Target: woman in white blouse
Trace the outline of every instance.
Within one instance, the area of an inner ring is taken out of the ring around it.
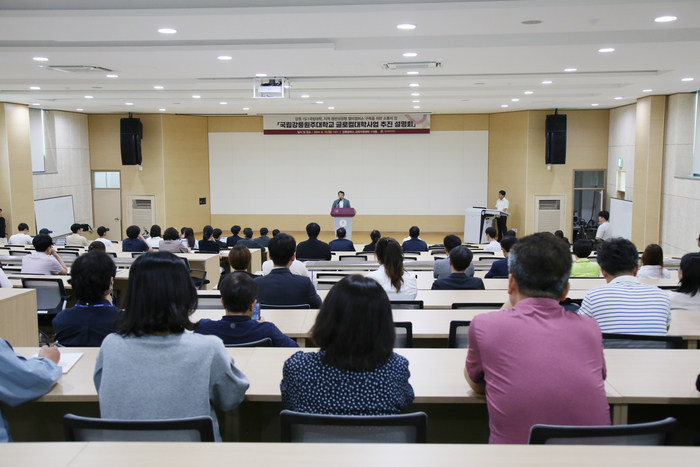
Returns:
[[[378,240],[375,249],[375,254],[380,265],[378,269],[368,274],[367,277],[371,278],[378,282],[385,290],[390,300],[395,301],[406,301],[415,300],[418,291],[417,282],[415,276],[406,271],[403,266],[403,253],[401,245],[394,239],[389,237],[385,237]]]
[[[663,250],[658,244],[651,244],[646,247],[641,259],[642,265],[637,274],[636,278],[653,279],[670,279],[671,277],[670,273],[667,269],[663,268]]]
[[[671,301],[671,309],[694,310],[700,310],[700,253],[690,253],[683,256],[681,260],[678,276],[680,283],[677,291],[668,291]]]

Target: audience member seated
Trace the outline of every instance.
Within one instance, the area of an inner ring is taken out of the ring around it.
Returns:
[[[371,243],[368,244],[364,246],[363,251],[364,252],[374,252],[375,250],[376,245],[377,241],[381,238],[381,233],[377,230],[373,230],[370,234]]]
[[[62,377],[62,368],[57,365],[61,356],[57,346],[42,346],[39,350],[37,358],[27,359],[15,353],[10,344],[0,337],[0,402],[10,407],[14,407],[37,398],[49,392],[54,385]],[[7,443],[13,441],[9,428],[8,422],[0,410],[0,443]],[[7,462],[7,453],[3,464]]]
[[[93,251],[78,257],[71,266],[71,284],[73,294],[78,300],[75,306],[64,310],[58,313],[51,323],[56,333],[56,339],[62,346],[71,347],[99,347],[106,336],[115,331],[115,322],[120,312],[120,308],[113,306],[108,299],[111,293],[117,268],[112,258],[103,252]]]
[[[565,237],[564,238],[564,234],[562,230],[556,230],[554,233],[555,237],[556,237],[565,242],[567,245],[570,244],[569,239]]]
[[[311,275],[303,262],[295,259],[292,263],[289,269],[292,274],[307,277],[311,277]],[[267,260],[262,263],[262,275],[268,275],[273,268],[274,268],[274,264],[272,260]]]
[[[94,376],[94,383],[99,397],[100,413],[103,418],[118,420],[154,420],[206,416],[211,416],[217,441],[221,440],[214,406],[224,411],[233,410],[241,403],[249,384],[244,374],[236,368],[222,341],[218,337],[185,332],[194,330],[196,326],[189,318],[197,306],[197,293],[184,262],[170,253],[159,252],[138,257],[131,267],[123,317],[116,333],[105,337],[97,358]]]
[[[663,267],[664,257],[662,248],[657,244],[651,244],[646,247],[641,259],[642,266],[640,267],[636,277],[639,279],[671,279],[671,274],[667,269]]]
[[[593,320],[565,310],[558,302],[567,298],[571,265],[570,251],[565,244],[549,233],[539,233],[522,238],[509,252],[510,275],[508,292],[513,308],[474,316],[469,327],[469,347],[466,361],[465,376],[471,388],[478,394],[485,394],[489,414],[490,444],[527,444],[531,426],[535,424],[598,426],[611,424],[604,383],[606,372],[601,331]]]
[[[26,223],[20,223],[18,226],[18,233],[14,234],[15,235],[10,236],[8,243],[11,245],[32,245],[32,237],[28,235],[29,228]]]
[[[199,245],[197,240],[195,238],[193,229],[186,226],[183,230],[181,241],[187,248],[197,250],[195,249],[199,249]]]
[[[345,237],[347,233],[345,228],[341,227],[336,231],[337,238],[328,243],[331,251],[348,251],[355,252],[355,248],[353,242]]]
[[[158,225],[153,225],[149,232],[149,237],[145,239],[146,243],[152,248],[159,248],[160,242],[163,240],[161,236],[162,235],[161,231],[161,227]]]
[[[452,274],[449,258],[445,258],[443,259],[435,259],[433,267],[433,275],[434,279],[440,279],[448,277]],[[447,235],[443,240],[445,252],[448,255],[453,248],[462,245],[462,240],[457,235]],[[474,266],[472,262],[464,273],[470,277],[474,277]]]
[[[676,291],[668,291],[671,303],[671,309],[692,310],[700,310],[700,253],[688,253],[683,256],[680,263],[680,267],[678,271],[679,285]]]
[[[284,408],[298,412],[340,415],[391,415],[404,411],[413,401],[414,393],[409,381],[410,375],[407,358],[394,353],[395,331],[390,302],[382,287],[372,280],[358,275],[353,275],[343,279],[330,290],[312,328],[312,338],[321,350],[311,353],[297,352],[286,361],[283,368],[283,378],[280,386]]]
[[[471,277],[465,274],[466,269],[472,264],[473,254],[469,248],[460,245],[452,249],[448,258],[452,272],[450,276],[438,279],[432,284],[431,290],[485,290],[484,284],[481,278],[477,278]]]
[[[103,243],[106,247],[111,247],[113,246],[112,242],[108,239],[106,237],[107,232],[111,229],[101,226],[97,228],[98,239],[97,237],[96,241]]]
[[[489,242],[487,246],[483,248],[483,252],[497,252],[501,251],[501,245],[496,239],[497,234],[497,230],[493,227],[489,227],[485,229],[486,239]]]
[[[75,223],[71,225],[71,230],[72,234],[67,236],[65,244],[67,246],[77,246],[81,247],[90,245],[88,241],[85,237],[81,235],[83,232],[82,225]]]
[[[243,231],[244,233],[244,238],[240,239],[235,245],[242,245],[247,247],[250,249],[261,249],[263,252],[267,250],[261,245],[253,240],[253,230],[247,226]]]
[[[0,288],[13,288],[12,284],[7,277],[4,271],[0,268]]]
[[[289,305],[308,304],[313,310],[321,307],[321,299],[317,293],[313,284],[309,278],[292,274],[289,269],[295,257],[296,243],[294,237],[281,233],[271,239],[269,246],[269,255],[275,266],[268,275],[257,277],[255,280],[259,288],[258,301],[261,305]]]
[[[214,227],[212,236],[214,241],[218,243],[219,247],[219,250],[226,249],[228,249],[228,245],[225,241],[221,240],[222,233],[223,233],[221,229],[217,228],[215,228]]]
[[[578,313],[595,318],[603,333],[651,335],[666,335],[671,319],[669,294],[655,286],[641,283],[635,277],[638,271],[638,251],[631,241],[621,238],[613,238],[602,243],[598,251],[597,259],[603,276],[606,280],[606,285],[590,289],[584,298]]]
[[[247,270],[250,268],[252,257],[250,250],[244,245],[238,244],[231,248],[228,254],[228,259],[230,266],[233,270],[232,272],[239,272],[249,276],[249,277],[254,279],[259,276],[252,274]]]
[[[232,226],[230,230],[231,230],[232,236],[228,237],[226,241],[229,248],[235,246],[236,244],[241,238],[238,234],[240,233],[241,229],[241,227],[237,225],[233,225],[235,226]]]
[[[571,270],[571,277],[600,277],[600,265],[596,262],[591,262],[588,258],[592,252],[593,246],[592,241],[585,239],[580,239],[575,241],[573,247],[573,252],[576,258]]]
[[[170,227],[165,230],[163,235],[163,239],[159,244],[159,252],[182,253],[188,253],[189,251],[187,247],[181,242],[177,229]]]
[[[97,250],[102,252],[106,252],[106,249],[105,244],[96,240],[91,243],[88,247],[88,252]]]
[[[252,319],[254,308],[257,302],[258,287],[254,280],[246,274],[239,272],[235,272],[225,276],[219,283],[218,287],[221,294],[223,306],[227,314],[218,321],[206,319],[200,320],[198,326],[194,332],[201,334],[218,336],[226,344],[243,344],[270,338],[274,347],[298,347],[297,343],[285,335],[272,323]],[[234,248],[247,248],[237,244]]]
[[[511,236],[515,238],[517,238],[517,234],[515,230],[508,230],[505,236]]]
[[[128,227],[126,231],[127,237],[123,240],[122,245],[122,252],[151,252],[152,250],[150,246],[146,243],[142,235],[141,235],[139,226],[133,225]]]
[[[428,247],[425,241],[421,240],[419,237],[420,233],[420,229],[416,226],[412,226],[409,230],[410,239],[403,242],[402,246],[403,252],[419,252],[428,251]]]
[[[383,237],[377,243],[375,254],[379,264],[378,269],[367,274],[366,277],[373,279],[381,285],[387,294],[390,300],[399,301],[408,301],[415,300],[418,290],[416,277],[404,269],[402,248],[396,240],[390,237]]]
[[[517,239],[515,237],[505,236],[500,243],[504,258],[493,262],[489,271],[486,273],[485,278],[506,277],[509,275],[508,262],[508,255],[513,246],[517,243]]]
[[[260,237],[254,239],[256,243],[260,244],[263,247],[267,247],[271,239],[268,235],[269,230],[265,227],[260,228]]]
[[[44,234],[40,234],[34,237],[32,243],[36,251],[29,255],[22,256],[22,261],[21,274],[50,275],[67,275],[67,267],[56,251],[52,246],[52,238],[48,235]]]
[[[280,232],[280,230],[279,229],[275,229],[272,231],[272,235],[273,237],[279,234]]]
[[[215,253],[219,254],[220,248],[219,243],[213,240],[213,233],[214,229],[210,225],[206,225],[203,229],[203,237],[199,244],[199,252]]]
[[[313,221],[306,226],[306,231],[309,238],[305,241],[300,243],[297,248],[296,256],[304,260],[310,259],[319,260],[330,260],[332,255],[328,244],[317,239],[321,230],[319,225]]]

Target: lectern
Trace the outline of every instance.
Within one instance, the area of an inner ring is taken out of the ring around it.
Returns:
[[[342,227],[346,229],[346,237],[348,240],[352,240],[352,224],[353,218],[356,214],[356,210],[353,208],[333,208],[330,214],[334,219],[334,232],[338,230],[338,228]]]
[[[501,215],[506,216],[511,214],[495,210],[483,208],[467,208],[465,214],[464,241],[467,243],[486,243],[485,229],[492,226],[493,220]]]

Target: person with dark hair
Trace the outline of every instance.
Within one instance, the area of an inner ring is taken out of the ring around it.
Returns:
[[[603,333],[650,335],[666,335],[671,319],[669,295],[655,286],[638,282],[637,277],[639,256],[637,249],[631,241],[621,238],[613,238],[602,243],[598,251],[597,259],[603,276],[608,284],[588,290],[577,313],[595,318]]]
[[[239,272],[249,276],[249,277],[253,279],[259,276],[251,274],[248,270],[250,266],[252,258],[250,250],[244,245],[237,244],[229,250],[228,257],[229,264],[233,271],[231,272]]]
[[[600,277],[600,267],[597,262],[592,262],[588,259],[593,249],[593,245],[591,241],[587,239],[577,239],[573,246],[573,252],[576,260],[572,266],[571,277]]]
[[[349,199],[345,199],[345,194],[343,191],[339,191],[338,194],[338,199],[334,201],[332,205],[332,209],[339,208],[349,208],[351,207]]]
[[[377,230],[373,230],[370,234],[371,243],[368,244],[364,246],[363,251],[364,252],[374,252],[375,250],[376,245],[377,241],[381,238],[381,233]]]
[[[375,255],[379,263],[378,269],[367,274],[366,277],[373,279],[381,285],[391,300],[400,301],[408,301],[415,300],[418,290],[417,281],[414,275],[405,270],[403,264],[403,252],[401,247],[397,241],[390,237],[383,237],[377,243]]]
[[[357,275],[351,275],[337,283],[329,292],[311,331],[312,338],[320,348],[318,352],[311,353],[297,352],[286,361],[283,368],[283,378],[280,386],[284,408],[298,412],[340,415],[385,415],[396,414],[408,408],[414,399],[414,393],[409,381],[410,374],[407,359],[393,352],[395,333],[390,301],[381,286],[371,279]]]
[[[2,209],[0,207],[0,244],[6,244],[7,242],[6,225],[6,221],[3,215]]]
[[[235,246],[238,241],[242,239],[239,235],[240,231],[241,231],[241,227],[237,225],[233,225],[230,230],[232,234],[232,236],[228,237],[226,241],[229,248]]]
[[[433,267],[433,275],[434,279],[440,279],[448,277],[452,274],[449,258],[445,258],[443,259],[435,259]],[[446,254],[449,256],[451,250],[456,247],[462,245],[462,241],[461,238],[455,235],[446,235],[443,240],[443,244]],[[465,272],[466,276],[473,277],[474,275],[474,266],[471,262]]]
[[[598,241],[605,241],[609,240],[613,238],[612,228],[609,222],[609,211],[600,211],[598,215],[600,224],[597,230],[595,239]]]
[[[160,243],[162,239],[162,234],[160,225],[153,225],[149,231],[149,237],[145,239],[146,243],[152,248],[159,248]]]
[[[348,251],[355,252],[355,248],[353,242],[346,238],[347,233],[345,228],[339,227],[336,232],[337,238],[328,243],[331,251]]]
[[[221,240],[221,235],[222,237],[223,232],[222,230],[218,228],[214,228],[213,231],[212,238],[219,246],[219,252],[223,249],[228,249],[227,243],[226,242]]]
[[[247,227],[243,230],[244,234],[244,238],[240,239],[235,245],[241,245],[245,246],[250,249],[260,249],[264,252],[266,251],[265,247],[256,242],[253,238],[253,230],[249,227]]]
[[[67,246],[77,246],[81,247],[90,245],[88,241],[85,237],[81,235],[83,232],[82,225],[77,223],[71,224],[71,230],[72,234],[67,236],[65,244]]]
[[[242,401],[249,384],[244,374],[236,368],[222,341],[217,337],[185,332],[197,328],[189,319],[198,304],[197,293],[184,262],[179,258],[166,251],[138,256],[130,269],[123,316],[115,334],[111,334],[104,339],[96,362],[94,382],[99,397],[100,413],[103,418],[118,420],[156,420],[208,416],[212,418],[216,440],[221,441],[215,406],[224,411],[234,410]]]
[[[96,240],[91,243],[88,247],[88,252],[98,250],[96,251],[106,252],[106,248],[105,244]]]
[[[559,303],[568,295],[571,258],[568,247],[550,233],[538,233],[521,238],[512,248],[509,254],[510,277],[508,291],[512,308],[476,315],[469,326],[469,346],[464,374],[471,388],[478,394],[485,394],[489,413],[490,444],[527,444],[532,425],[537,424],[596,426],[611,424],[604,382],[606,374],[602,334],[595,321],[565,310]]]
[[[498,199],[496,202],[496,210],[497,210],[503,213],[509,213],[509,201],[505,197],[506,193],[504,190],[500,190],[498,194]],[[500,242],[507,233],[507,215],[500,215],[496,218],[498,230],[498,235],[497,240]]]
[[[272,231],[272,235],[273,237],[279,234],[280,232],[280,230],[279,229],[275,229]]]
[[[274,265],[269,274],[254,279],[259,286],[258,300],[262,307],[266,305],[296,305],[307,304],[313,309],[320,308],[322,301],[309,277],[292,274],[289,268],[295,259],[296,241],[292,236],[281,233],[271,239],[269,246],[269,255]]]
[[[309,238],[305,241],[300,243],[297,248],[297,257],[301,259],[301,261],[310,260],[329,260],[332,258],[330,247],[327,243],[317,240],[321,230],[319,225],[313,221],[306,226],[306,231]]]
[[[103,252],[99,251],[92,251],[76,258],[71,268],[71,284],[73,293],[78,300],[75,306],[59,312],[53,320],[52,325],[56,333],[56,340],[62,345],[68,347],[99,347],[106,336],[114,331],[114,325],[120,313],[120,309],[112,304],[108,299],[111,293],[117,268],[112,258]],[[98,242],[92,242],[100,245],[104,246]]]
[[[196,250],[199,249],[199,243],[195,238],[193,229],[189,227],[185,227],[183,235],[181,241],[187,248]]]
[[[52,275],[67,275],[67,267],[52,245],[52,238],[46,234],[39,234],[33,238],[32,243],[36,251],[29,255],[22,256],[22,263],[21,274]]]
[[[671,309],[692,310],[700,310],[700,253],[688,253],[683,256],[680,263],[680,267],[678,271],[679,287],[674,291],[667,291],[671,302]]]
[[[554,233],[555,237],[559,238],[561,240],[567,244],[570,244],[569,239],[565,237],[564,238],[564,234],[562,230],[556,230]]]
[[[10,236],[8,243],[11,245],[32,245],[32,237],[28,235],[29,228],[26,223],[20,223],[17,229],[19,233]]]
[[[107,232],[111,229],[101,226],[97,228],[98,239],[94,240],[102,243],[107,247],[111,247],[113,246],[112,242],[108,239],[106,237]]]
[[[485,290],[484,284],[481,278],[476,278],[468,276],[464,273],[472,262],[473,254],[469,248],[460,245],[451,250],[448,258],[452,272],[450,276],[436,280],[432,285],[431,290]]]
[[[510,236],[516,238],[517,238],[517,234],[515,230],[509,230],[506,232],[506,236]]]
[[[504,256],[504,259],[497,260],[492,263],[490,270],[486,273],[485,278],[495,278],[499,277],[501,278],[508,277],[509,273],[508,264],[508,255],[513,246],[517,243],[517,239],[515,237],[505,236],[501,241],[500,245]]]
[[[199,252],[216,253],[217,255],[220,251],[219,243],[213,240],[213,233],[214,229],[210,225],[206,225],[203,229],[203,237],[201,241],[199,241]]]
[[[163,235],[163,239],[159,242],[159,252],[182,253],[188,253],[189,251],[187,247],[180,241],[180,237],[178,231],[174,227],[170,227],[165,230]]]
[[[253,342],[268,338],[272,340],[273,347],[298,347],[297,343],[285,335],[273,323],[254,320],[252,319],[254,308],[257,302],[258,286],[252,278],[241,272],[235,272],[225,276],[219,283],[218,288],[221,294],[222,304],[227,314],[218,321],[204,319],[200,320],[198,326],[194,332],[201,334],[218,336],[225,344],[241,344]],[[248,248],[237,244],[234,248]]]
[[[428,251],[427,243],[419,238],[420,234],[420,229],[416,226],[412,226],[409,230],[409,235],[410,239],[403,242],[402,246],[403,252],[419,252]]]
[[[262,227],[259,232],[260,232],[260,237],[254,239],[256,243],[260,244],[263,247],[267,247],[271,239],[268,235],[269,231],[266,227]]]
[[[500,243],[496,239],[497,233],[496,229],[492,227],[485,228],[486,240],[490,243],[482,250],[485,252],[497,252],[501,251],[501,247]]]
[[[122,252],[152,252],[151,247],[146,243],[144,238],[140,232],[140,227],[136,225],[130,225],[126,230],[127,238],[124,239],[122,243]]]
[[[636,277],[639,279],[671,279],[671,274],[667,269],[663,267],[664,257],[662,247],[657,244],[651,244],[646,247],[641,259],[642,266],[640,267]]]

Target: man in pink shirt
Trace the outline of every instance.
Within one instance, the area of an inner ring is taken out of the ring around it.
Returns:
[[[567,245],[549,233],[540,233],[522,238],[509,253],[509,297],[513,307],[505,310],[478,315],[473,319],[469,329],[469,346],[464,375],[474,392],[486,394],[490,423],[490,444],[523,444],[528,442],[530,428],[535,424],[570,425],[610,425],[610,417],[604,384],[606,374],[601,330],[595,320],[566,310],[558,303],[568,295],[571,256]]]

